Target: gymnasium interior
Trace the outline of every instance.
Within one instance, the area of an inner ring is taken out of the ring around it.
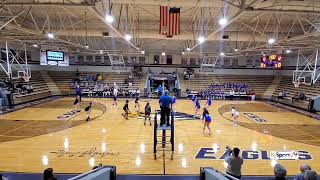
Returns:
[[[0,0],[0,180],[150,180],[199,180],[238,180],[297,179],[314,180],[320,178],[320,0]],[[164,115],[164,98],[170,98],[168,117]],[[233,157],[242,164],[231,163]],[[162,120],[167,120],[167,124],[162,125]]]

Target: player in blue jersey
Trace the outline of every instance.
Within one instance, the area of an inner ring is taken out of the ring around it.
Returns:
[[[172,98],[172,103],[171,101],[172,105],[172,111],[175,112],[176,112],[175,106],[176,102],[176,99],[174,95]]]
[[[206,108],[207,108],[211,107],[212,103],[212,101],[210,97],[208,97],[207,100],[206,104]]]
[[[199,116],[199,112],[201,107],[200,103],[198,99],[196,99],[195,104],[195,113],[194,117],[195,117]]]
[[[203,108],[203,110],[202,119],[204,123],[202,124],[204,124],[203,127],[203,133],[205,133],[205,128],[207,127],[209,131],[209,135],[211,135],[211,131],[210,127],[211,119],[210,115],[207,109],[205,108]]]
[[[195,105],[196,99],[197,101],[197,96],[196,95],[192,95],[191,100],[193,105]]]

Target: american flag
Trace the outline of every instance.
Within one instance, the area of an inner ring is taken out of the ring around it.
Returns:
[[[159,34],[165,35],[170,38],[174,35],[179,35],[180,33],[180,8],[170,8],[166,6],[160,6],[160,23]]]

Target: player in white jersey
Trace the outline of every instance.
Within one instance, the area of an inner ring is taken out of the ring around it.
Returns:
[[[231,108],[231,113],[233,124],[233,126],[236,126],[237,124],[237,118],[238,118],[240,114],[239,113],[233,105]]]
[[[113,96],[114,94],[113,98],[113,102],[112,107],[118,108],[117,107],[117,98],[118,90],[119,89],[115,88],[113,90]]]

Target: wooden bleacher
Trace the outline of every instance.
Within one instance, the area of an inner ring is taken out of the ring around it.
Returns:
[[[70,85],[76,77],[76,72],[72,72],[64,71],[65,72],[48,71],[48,74],[54,82],[55,82],[61,93],[61,95],[65,95],[74,94],[74,91],[70,89]]]

